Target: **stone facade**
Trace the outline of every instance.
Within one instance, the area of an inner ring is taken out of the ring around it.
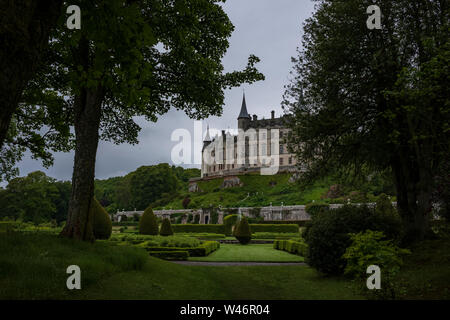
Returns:
[[[209,134],[209,126],[203,144],[202,155],[201,178],[228,176],[238,175],[253,172],[260,172],[262,168],[266,168],[276,165],[278,168],[277,172],[295,171],[297,167],[295,154],[289,152],[287,144],[287,139],[290,134],[290,129],[288,129],[285,116],[275,118],[275,112],[272,111],[270,119],[258,119],[257,115],[251,117],[248,113],[244,94],[240,113],[238,117],[238,135],[233,135],[229,132],[222,130],[222,135],[211,138]],[[206,162],[205,159],[211,159]]]

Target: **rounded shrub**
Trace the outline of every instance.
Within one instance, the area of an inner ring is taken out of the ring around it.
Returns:
[[[90,208],[93,219],[93,231],[95,239],[107,239],[111,236],[112,230],[112,223],[110,218],[107,212],[94,197],[91,202]]]
[[[234,234],[237,240],[242,244],[248,244],[251,240],[252,234],[251,236],[251,231],[250,226],[246,217],[242,217],[242,218],[237,226],[236,230],[235,230]]]
[[[232,235],[232,229],[235,224],[236,226],[236,224],[238,220],[238,215],[236,214],[232,214],[225,216],[223,220],[224,228],[225,235],[230,236]]]
[[[363,232],[367,230],[382,231],[390,239],[398,239],[400,235],[400,229],[397,223],[398,221],[376,213],[374,209],[369,208],[365,206],[359,206],[346,205],[341,208],[318,212],[307,225],[304,236],[309,248],[307,258],[308,264],[325,274],[334,275],[342,274],[346,266],[346,262],[342,257],[346,250],[351,244],[349,233],[356,233]]]
[[[170,220],[168,218],[164,218],[161,225],[160,234],[162,236],[169,236],[173,235],[173,232]]]
[[[151,207],[148,207],[144,212],[141,217],[139,223],[139,232],[140,234],[151,235],[158,235],[158,224],[157,219]]]

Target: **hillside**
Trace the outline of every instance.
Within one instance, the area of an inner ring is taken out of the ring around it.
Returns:
[[[349,197],[352,202],[375,201],[377,194],[384,192],[392,194],[385,186],[376,186],[375,182],[371,186],[363,185],[360,186],[348,183],[339,185],[339,190],[331,198],[329,192],[330,188],[336,187],[336,184],[342,182],[335,178],[327,178],[319,180],[309,187],[303,188],[296,182],[289,182],[289,178],[293,175],[288,173],[277,174],[279,175],[268,176],[264,176],[256,174],[250,174],[239,176],[239,178],[244,185],[228,188],[222,188],[223,178],[219,178],[206,181],[201,181],[197,182],[201,192],[188,192],[187,189],[181,192],[175,197],[166,203],[156,206],[157,209],[167,208],[176,209],[183,209],[183,201],[186,197],[190,199],[187,208],[197,208],[213,206],[232,207],[269,206],[272,202],[272,205],[290,205],[307,204],[313,201],[319,201],[329,203],[345,203]]]

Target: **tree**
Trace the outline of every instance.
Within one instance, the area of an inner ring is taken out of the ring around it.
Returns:
[[[251,240],[252,236],[250,227],[247,219],[244,215],[240,220],[234,232],[234,235],[238,241],[242,244],[248,244]]]
[[[160,234],[162,236],[168,236],[173,235],[173,232],[171,224],[170,219],[166,218],[164,218],[161,225]]]
[[[449,82],[448,4],[444,1],[424,1],[390,0],[380,1],[379,5],[383,13],[381,30],[369,30],[366,25],[366,10],[371,1],[340,1],[320,0],[313,18],[308,19],[304,27],[303,48],[294,62],[293,80],[286,90],[283,105],[290,114],[290,125],[294,131],[290,141],[292,148],[298,153],[299,163],[308,165],[308,173],[304,176],[310,179],[328,174],[335,167],[361,168],[365,166],[380,171],[390,168],[395,182],[398,206],[406,232],[405,242],[423,238],[427,232],[431,206],[432,179],[444,155],[449,152],[448,124],[450,119],[448,87],[444,84]]]
[[[45,55],[45,48],[47,47],[52,29],[56,26],[58,18],[61,14],[63,1],[59,0],[41,1],[32,1],[18,0],[16,1],[1,1],[0,6],[0,45],[0,96],[0,149],[2,148],[8,132],[12,118],[18,107],[23,92],[28,83],[40,67],[41,60]]]
[[[158,235],[159,231],[158,223],[157,220],[156,216],[153,212],[152,208],[148,207],[143,213],[139,222],[139,232],[140,234],[153,235]]]
[[[59,191],[55,184],[55,179],[48,177],[41,171],[30,172],[26,177],[15,178],[10,181],[6,188],[3,201],[5,205],[2,209],[2,215],[8,217],[15,219],[22,219],[23,221],[30,222],[37,224],[55,219],[57,208],[55,204],[59,195]]]
[[[201,0],[193,2],[188,0],[164,2],[153,0],[126,2],[118,0],[107,0],[94,3],[87,1],[79,1],[83,14],[81,30],[69,30],[62,28],[56,31],[50,48],[58,54],[50,66],[64,75],[60,86],[54,85],[53,91],[70,95],[73,108],[73,117],[76,140],[72,190],[67,222],[61,235],[89,241],[93,239],[93,234],[87,229],[92,217],[89,213],[90,202],[94,192],[94,184],[96,153],[99,138],[121,144],[123,142],[136,143],[140,128],[133,120],[132,116],[143,116],[150,121],[156,121],[158,116],[168,111],[170,107],[185,111],[188,116],[197,119],[221,114],[224,97],[222,90],[263,79],[262,75],[253,66],[260,60],[253,55],[249,57],[248,64],[244,71],[224,73],[221,60],[226,51],[233,26],[217,0]]]

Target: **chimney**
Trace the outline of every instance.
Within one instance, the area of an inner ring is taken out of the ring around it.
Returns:
[[[275,117],[275,111],[272,110],[271,113],[271,119],[274,119]]]
[[[253,121],[257,121],[257,115],[253,115]]]

